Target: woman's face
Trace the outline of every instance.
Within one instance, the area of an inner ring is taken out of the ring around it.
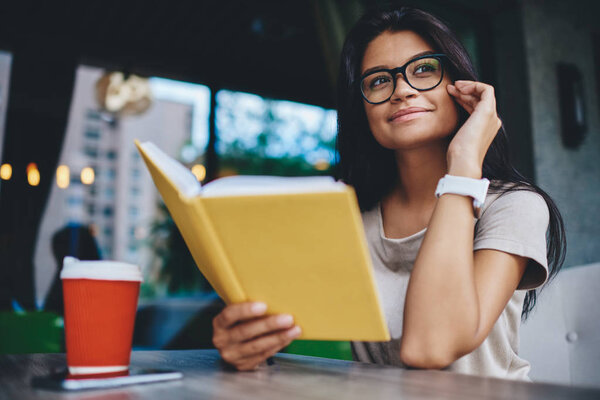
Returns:
[[[458,110],[456,104],[447,91],[446,86],[451,83],[446,70],[442,81],[436,88],[426,91],[418,91],[407,84],[402,74],[397,75],[396,88],[390,99],[380,104],[371,104],[363,101],[368,122],[372,133],[379,144],[388,149],[413,149],[445,138],[455,131],[458,123]],[[361,77],[366,71],[376,67],[391,69],[401,66],[424,52],[433,52],[433,48],[417,34],[411,31],[400,31],[396,32],[384,32],[377,37],[368,45],[364,54],[361,69]]]

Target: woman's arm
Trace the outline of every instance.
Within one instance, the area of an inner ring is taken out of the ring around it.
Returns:
[[[414,265],[407,291],[404,314],[403,332],[400,358],[408,366],[424,368],[443,368],[462,356],[476,349],[488,335],[517,287],[527,264],[526,258],[494,250],[473,251],[474,228],[472,198],[446,193],[439,198],[429,223],[427,232]],[[455,86],[449,85],[447,90],[471,115],[452,140],[448,150],[448,174],[481,179],[481,170],[485,154],[501,125],[497,116],[493,88],[482,83],[457,81]]]
[[[519,283],[527,262],[525,258],[494,250],[479,250],[473,253],[473,212],[471,199],[456,195],[444,195],[439,199],[410,278],[405,305],[403,332],[400,357],[406,365],[423,368],[443,368],[462,356],[476,349],[488,335]]]

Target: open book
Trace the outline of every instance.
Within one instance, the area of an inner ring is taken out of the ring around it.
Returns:
[[[135,142],[167,207],[180,231],[199,269],[227,304],[248,301],[262,301],[268,305],[268,313],[290,313],[303,331],[299,339],[334,340],[385,341],[390,339],[376,288],[362,223],[354,190],[350,187],[329,177],[292,178],[259,176],[238,176],[221,178],[202,186],[188,169],[149,142]]]

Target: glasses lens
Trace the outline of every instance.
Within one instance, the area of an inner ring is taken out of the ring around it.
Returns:
[[[386,101],[391,95],[394,89],[393,76],[387,72],[378,72],[367,76],[363,80],[361,86],[362,93],[369,102],[376,103]]]
[[[406,76],[410,84],[415,88],[419,90],[425,90],[430,89],[438,85],[442,78],[442,66],[440,60],[436,58],[422,58],[414,61],[407,65],[406,72]]]

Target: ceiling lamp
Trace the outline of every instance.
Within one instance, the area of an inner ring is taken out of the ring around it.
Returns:
[[[122,115],[136,115],[145,112],[150,106],[152,102],[152,97],[150,85],[148,79],[133,75],[126,76],[123,72],[108,72],[99,79],[96,84],[96,95],[101,108],[111,113]]]

